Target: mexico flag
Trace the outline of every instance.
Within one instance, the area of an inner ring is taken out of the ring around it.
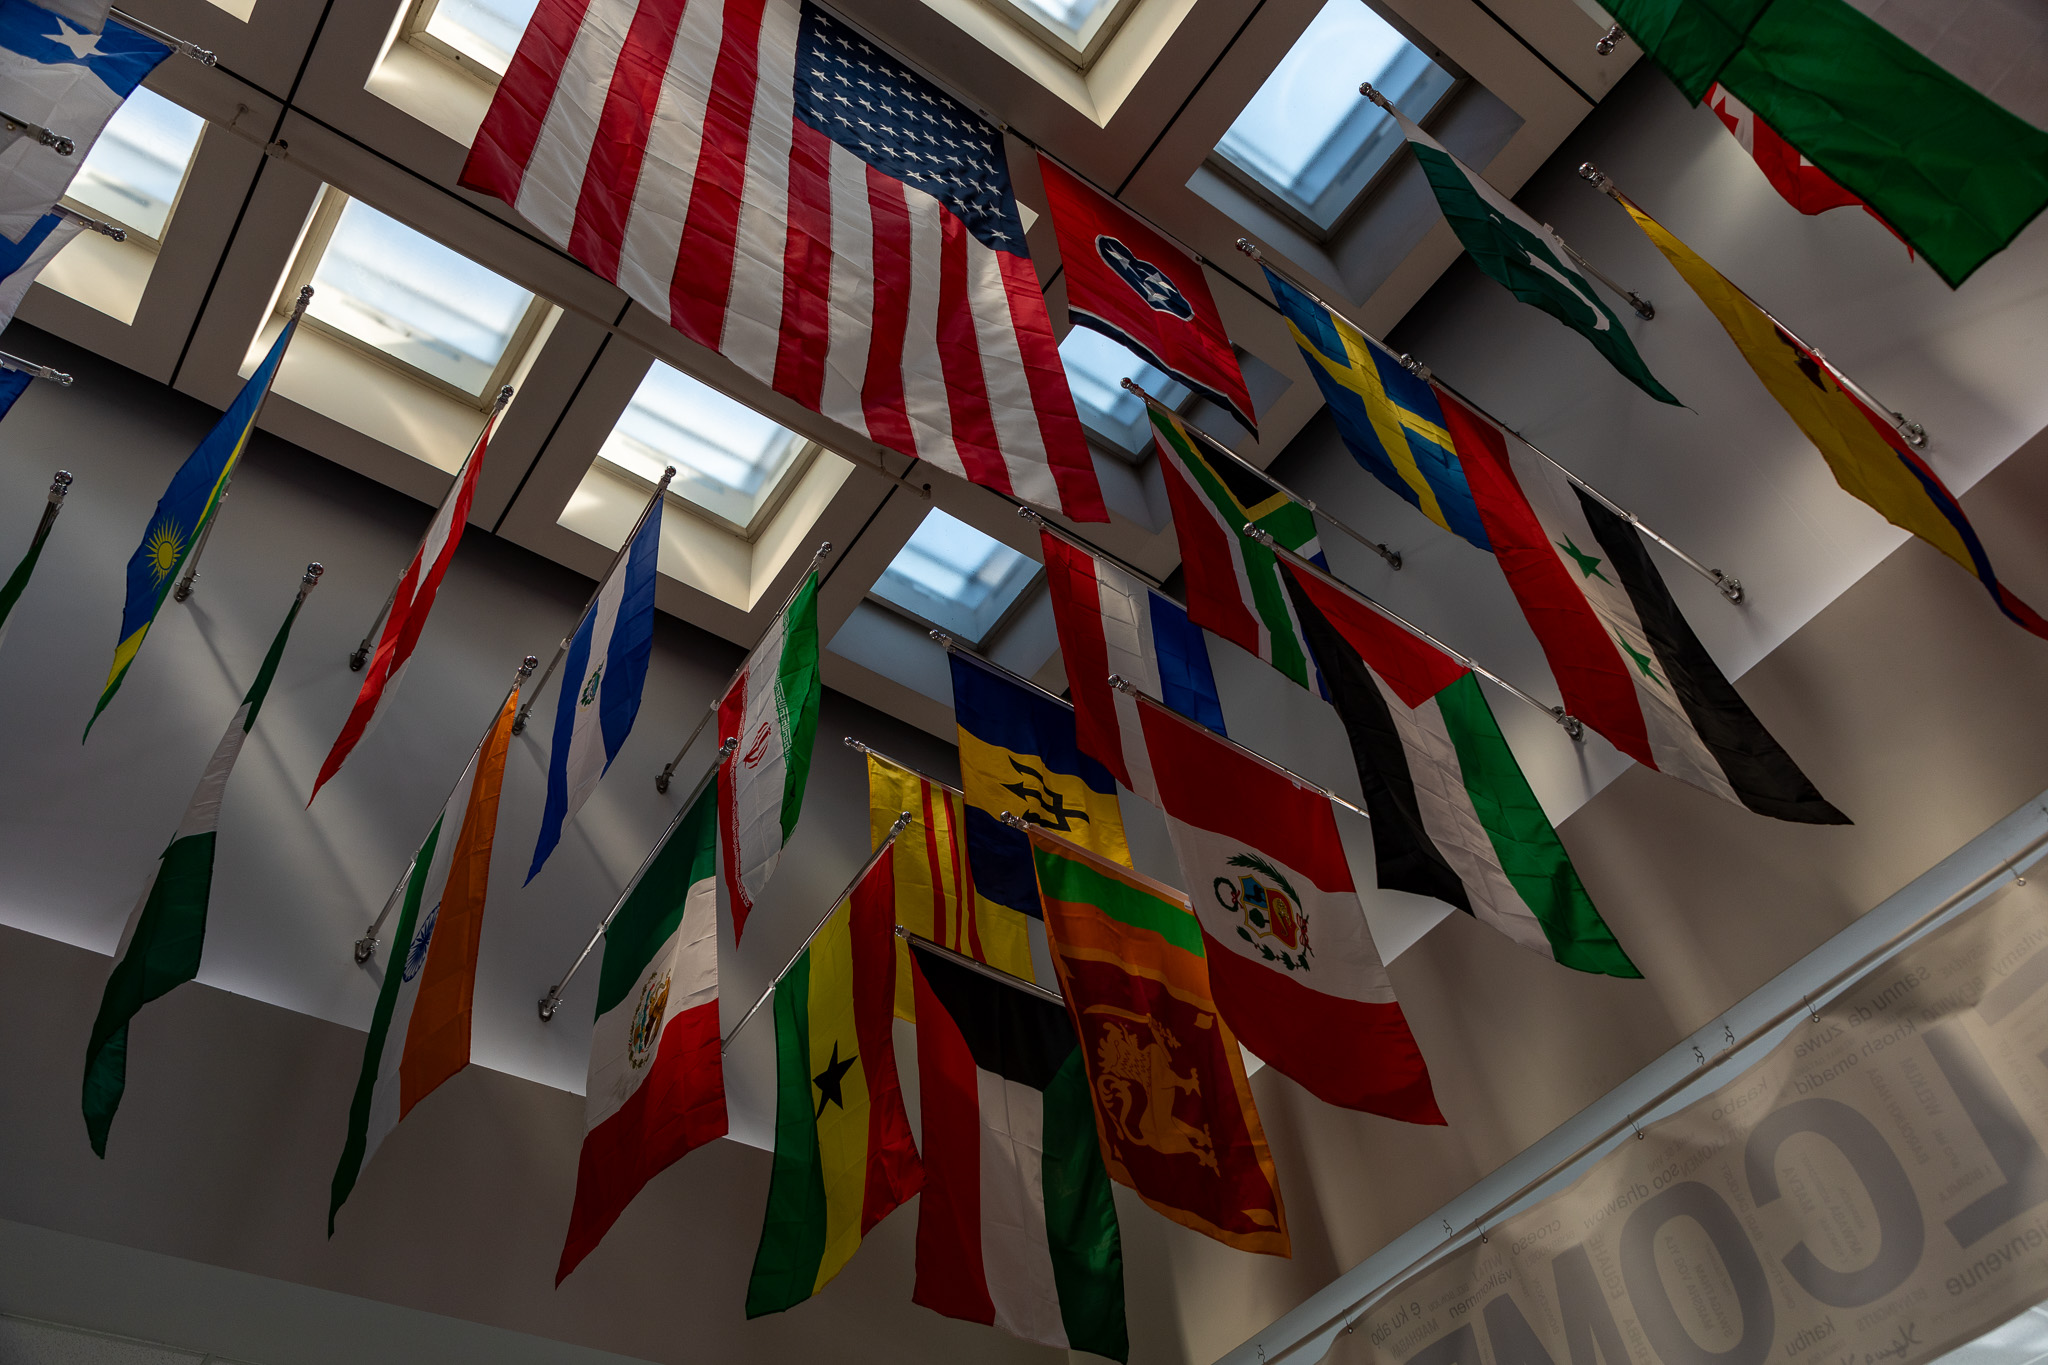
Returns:
[[[736,943],[758,895],[764,890],[797,823],[803,801],[817,725],[820,690],[816,597],[819,577],[814,569],[750,655],[718,707],[718,736],[739,740],[719,775],[719,833]]]
[[[557,1277],[558,1285],[597,1244],[644,1185],[683,1155],[727,1132],[718,999],[716,891],[716,793],[708,790],[677,820],[604,931],[605,944],[586,1093],[586,1133],[579,1160],[575,1198]]]
[[[1359,902],[1328,798],[1227,741],[1210,735],[1148,698],[1140,698],[1139,711],[1157,789],[1201,933],[1218,1008],[1247,1049],[1327,1103],[1417,1123],[1442,1124],[1425,1063],[1402,1013]]]
[[[1128,1359],[1120,1237],[1109,1178],[1102,1162],[1087,1076],[1072,1023],[1059,997],[1021,983],[1011,983],[921,939],[910,944],[917,1003],[918,1059],[926,1177],[920,1205],[913,1301],[948,1316],[995,1326],[1023,1339],[1123,1361]]]
[[[401,899],[391,955],[374,1010],[342,1154],[332,1181],[329,1228],[377,1146],[415,1105],[471,1061],[471,1016],[478,954],[501,787],[519,694],[515,683],[393,896]]]

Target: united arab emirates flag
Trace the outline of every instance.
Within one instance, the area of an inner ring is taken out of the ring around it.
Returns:
[[[925,1178],[920,1204],[913,1301],[947,1316],[993,1325],[1022,1339],[1124,1361],[1128,1358],[1120,1237],[1109,1178],[1101,1160],[1088,1079],[1072,1023],[1058,997],[1000,981],[943,949],[912,941]]]
[[[1552,667],[1568,710],[1639,762],[1764,815],[1796,822],[1837,825],[1849,821],[1824,798],[1748,707],[1705,649],[1679,609],[1634,527],[1574,484],[1555,465],[1445,392],[1439,392],[1447,424],[1453,433],[1500,565]]]
[[[605,943],[586,1092],[586,1132],[579,1160],[574,1204],[557,1276],[559,1284],[597,1244],[645,1184],[690,1151],[727,1132],[718,995],[716,891],[716,792],[707,790],[692,807],[681,813],[604,932]]]
[[[1515,942],[1578,970],[1631,978],[1641,976],[1605,925],[1503,736],[1471,670],[1349,596],[1333,583],[1287,566],[1288,585],[1349,737],[1370,814],[1379,886],[1440,899],[1500,931]]]
[[[757,897],[764,890],[799,819],[815,740],[820,695],[818,630],[816,612],[817,574],[814,569],[750,656],[718,707],[717,728],[721,738],[738,737],[738,746],[724,762],[718,781],[720,839],[736,943]]]
[[[854,1255],[868,1231],[920,1189],[924,1176],[899,1087],[892,1038],[894,1007],[893,863],[880,856],[774,985],[777,1073],[775,1149],[766,1213],[744,1307],[748,1319],[794,1307],[822,1289]]]
[[[219,814],[229,776],[266,698],[300,608],[319,575],[310,568],[249,689],[205,769],[185,813],[126,924],[88,1041],[82,1096],[83,1111],[93,1151],[104,1158],[109,1129],[124,1093],[130,1022],[143,1005],[196,977],[203,953]]]
[[[1524,302],[1545,311],[1585,337],[1625,377],[1659,402],[1681,404],[1649,371],[1613,310],[1601,299],[1552,229],[1536,222],[1401,113],[1390,111],[1406,136],[1450,224],[1477,266]]]

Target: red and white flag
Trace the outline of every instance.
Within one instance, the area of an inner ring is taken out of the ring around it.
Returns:
[[[512,204],[539,232],[682,332],[780,392],[881,445],[1081,521],[1108,519],[1021,226],[1000,131],[843,25],[802,0],[540,0],[473,144],[459,183]]]
[[[1364,916],[1329,800],[1226,741],[1213,737],[1147,697],[1137,706],[1160,800],[1194,911],[1201,924],[1212,989],[1218,1008],[1247,1049],[1327,1103],[1415,1123],[1443,1124],[1423,1057],[1410,1031]]]
[[[308,807],[378,718],[393,694],[422,632],[441,583],[456,552],[468,520],[471,505],[491,432],[497,419],[495,412],[455,477],[455,481],[396,586],[379,639],[365,667],[365,677],[353,707],[321,767],[308,800]]]
[[[1803,214],[1813,216],[1838,207],[1854,206],[1861,208],[1895,236],[1899,235],[1871,206],[1833,180],[1718,83],[1713,84],[1703,101],[1756,163],[1765,177],[1787,203]]]

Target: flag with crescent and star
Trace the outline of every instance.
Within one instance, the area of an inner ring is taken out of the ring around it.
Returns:
[[[767,1209],[746,1298],[748,1319],[792,1308],[821,1290],[855,1254],[870,1229],[922,1188],[924,1175],[900,1091],[892,1039],[896,966],[893,861],[881,857],[837,907],[773,986],[777,1071],[775,1149]]]

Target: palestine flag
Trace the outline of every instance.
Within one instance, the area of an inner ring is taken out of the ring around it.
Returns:
[[[92,1148],[103,1159],[110,1127],[124,1093],[129,1025],[142,1006],[197,976],[203,953],[219,814],[228,779],[271,686],[299,610],[318,577],[318,566],[311,566],[249,689],[207,765],[185,813],[126,924],[89,1038],[83,1082],[82,1106]]]
[[[1185,574],[1188,618],[1263,659],[1304,687],[1310,687],[1313,665],[1289,607],[1272,550],[1242,534],[1246,522],[1270,533],[1280,545],[1320,565],[1325,563],[1312,513],[1233,460],[1210,461],[1177,419],[1148,405]]]
[[[1547,655],[1567,710],[1639,762],[1766,816],[1803,823],[1846,824],[1747,706],[1705,649],[1679,609],[1634,527],[1572,483],[1556,466],[1445,392],[1439,395],[1504,574]]]
[[[1679,406],[1679,401],[1650,373],[1614,311],[1602,300],[1550,227],[1537,223],[1399,111],[1390,109],[1419,161],[1447,219],[1476,265],[1519,299],[1546,312],[1584,336],[1617,371],[1658,401]]]
[[[927,944],[911,944],[917,1007],[918,1059],[926,1177],[920,1203],[913,1301],[947,1316],[992,1325],[1025,1340],[1125,1361],[1129,1354],[1119,1230],[1109,1178],[1102,1163],[1088,1081],[1072,1023],[1057,998],[1002,982]]]
[[[920,1189],[924,1176],[899,1088],[892,1041],[895,983],[893,864],[879,856],[774,985],[777,1073],[775,1148],[768,1202],[745,1305],[748,1319],[794,1307],[822,1289],[854,1255],[868,1231]]]
[[[717,729],[721,739],[737,737],[740,743],[724,762],[718,781],[720,839],[736,944],[757,896],[764,890],[799,819],[816,735],[820,694],[816,597],[819,577],[814,569],[747,659],[741,673],[718,705]]]
[[[675,823],[604,932],[605,944],[586,1093],[586,1133],[579,1160],[575,1198],[557,1277],[558,1285],[597,1244],[644,1185],[688,1152],[727,1132],[718,996],[716,885],[716,792],[707,790]]]
[[[1442,900],[1567,967],[1621,977],[1641,977],[1604,924],[1501,732],[1476,678],[1470,670],[1324,580],[1289,567],[1288,584],[1347,731],[1371,819],[1378,885]]]

